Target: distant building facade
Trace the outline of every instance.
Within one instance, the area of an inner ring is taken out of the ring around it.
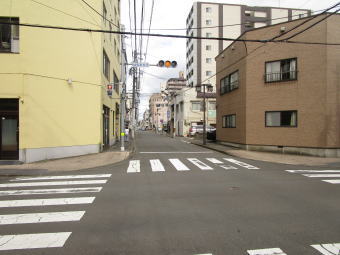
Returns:
[[[224,143],[234,145],[251,150],[262,150],[332,157],[340,157],[340,105],[339,80],[340,50],[338,46],[322,45],[322,43],[340,43],[340,15],[334,15],[296,36],[292,40],[302,42],[319,42],[321,45],[282,43],[270,43],[264,44],[248,42],[235,42],[227,48],[216,57],[217,69],[217,140]],[[303,22],[305,18],[256,29],[245,33],[239,38],[248,39],[271,38],[280,34]],[[287,38],[323,18],[324,14],[286,34],[282,35],[279,39]]]
[[[250,6],[207,2],[195,2],[192,7],[186,19],[187,36],[231,38],[235,39],[243,33],[252,29],[269,25],[301,18],[310,15],[310,10],[302,9],[295,9],[272,7],[254,7]],[[216,80],[214,74],[216,69],[215,58],[220,52],[230,44],[230,41],[214,40],[207,40],[187,39],[186,46],[186,76],[188,80],[188,86],[192,87],[202,83],[210,83],[216,88]]]
[[[150,120],[151,128],[156,129],[154,130],[160,131],[162,130],[164,125],[167,125],[168,119],[167,114],[168,108],[168,104],[166,100],[164,95],[160,93],[155,93],[150,97],[149,102]]]

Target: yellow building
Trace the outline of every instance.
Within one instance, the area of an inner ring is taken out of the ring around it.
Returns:
[[[35,1],[27,0],[0,0],[0,54],[0,159],[5,160],[9,159],[30,162],[47,159],[66,157],[99,152],[116,141],[119,136],[119,112],[120,42],[120,36],[115,34],[51,29],[21,26],[10,26],[5,22],[15,22],[65,27],[86,28],[119,31],[120,0],[85,0],[89,5],[103,15],[101,17],[82,1],[56,0]],[[113,91],[112,96],[107,96],[107,87],[108,83],[113,83]]]

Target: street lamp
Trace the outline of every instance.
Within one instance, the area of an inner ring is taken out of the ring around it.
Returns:
[[[196,91],[198,92],[202,92],[202,86],[203,88],[203,145],[206,145],[206,91],[209,92],[211,92],[213,90],[213,86],[210,84],[201,84],[196,86]]]

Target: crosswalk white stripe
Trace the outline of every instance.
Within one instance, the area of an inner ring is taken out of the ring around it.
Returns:
[[[213,170],[213,168],[212,168],[206,164],[196,158],[187,158],[189,162],[190,160],[190,162],[195,165],[202,170]]]
[[[340,170],[284,170],[291,173],[340,173]]]
[[[287,254],[283,252],[280,248],[270,248],[268,249],[251,250],[249,250],[247,251],[249,255],[287,255]]]
[[[0,208],[11,207],[19,207],[36,206],[40,206],[61,205],[82,204],[88,204],[93,203],[95,197],[74,197],[72,198],[62,198],[42,199],[35,199],[15,200],[8,200],[0,201]]]
[[[235,164],[248,169],[259,169],[259,168],[243,162],[230,158],[224,158],[224,160],[228,161]]]
[[[41,180],[60,179],[82,179],[101,178],[107,178],[111,177],[111,174],[100,174],[96,175],[76,175],[58,176],[48,176],[32,177],[28,177],[16,178],[13,180],[10,181],[26,181]]]
[[[207,158],[205,159],[215,164],[223,164],[223,162],[215,158]]]
[[[169,159],[169,160],[176,169],[176,170],[181,171],[186,171],[190,170],[189,168],[178,159]]]
[[[324,255],[336,255],[340,254],[340,243],[335,243],[331,244],[320,244],[310,245]]]
[[[159,161],[161,160],[155,159],[154,160],[150,160],[151,167],[153,172],[157,172],[161,171],[161,172],[165,171],[165,170],[161,162]]]
[[[56,233],[48,233],[30,234],[8,235],[4,235],[0,236],[0,250],[14,250],[24,249],[47,248],[52,248],[63,247],[65,243],[71,234],[73,232],[58,232]]]
[[[0,225],[18,224],[39,223],[54,222],[75,221],[79,221],[82,217],[84,215],[85,211],[67,211],[65,212],[59,212],[37,213],[18,214],[0,215]]]
[[[128,170],[127,168],[127,173],[133,173],[140,172],[140,160],[130,160]]]
[[[20,187],[24,187],[43,186],[52,186],[71,185],[81,185],[100,184],[104,184],[108,181],[106,180],[91,180],[89,181],[60,181],[40,182],[34,182],[16,183],[0,184],[0,188]]]
[[[340,179],[335,179],[337,180],[323,180],[321,181],[329,183],[334,184],[340,184]]]
[[[310,177],[322,177],[324,178],[329,177],[333,178],[334,177],[340,177],[340,174],[303,174],[303,176]]]
[[[225,169],[227,170],[234,169],[238,169],[236,167],[228,165],[219,165],[220,167]]]
[[[44,189],[24,190],[14,190],[0,191],[0,196],[19,195],[24,195],[43,194],[52,194],[71,193],[81,193],[86,192],[84,193],[91,192],[100,192],[102,188],[103,187],[86,187],[82,188],[71,188],[51,189]]]

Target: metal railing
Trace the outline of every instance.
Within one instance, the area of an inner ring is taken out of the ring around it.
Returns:
[[[266,73],[265,76],[265,82],[274,82],[279,81],[296,80],[297,78],[297,71],[288,71],[286,72],[282,72],[270,73]]]

